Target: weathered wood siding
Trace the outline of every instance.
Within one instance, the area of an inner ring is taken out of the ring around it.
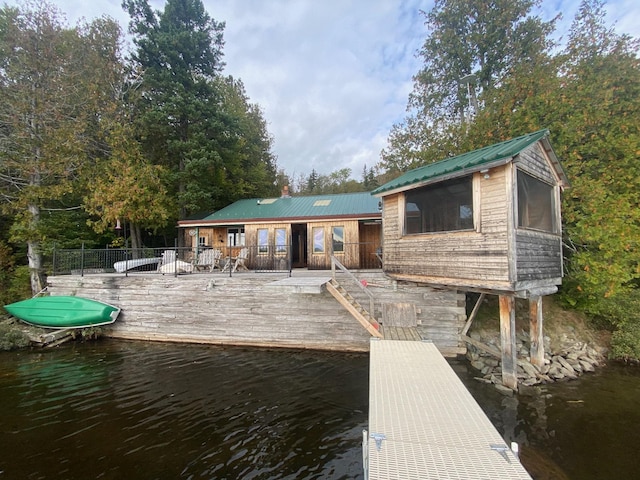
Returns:
[[[404,193],[384,197],[383,223],[384,271],[393,276],[409,276],[419,281],[421,277],[427,284],[440,280],[445,284],[452,285],[479,286],[505,284],[511,281],[508,261],[509,253],[508,228],[510,195],[506,185],[509,170],[508,165],[491,169],[490,179],[485,179],[479,174],[475,174],[473,182],[474,194],[474,213],[477,228],[473,231],[443,232],[409,235],[403,236],[404,208]]]
[[[360,253],[358,220],[333,220],[321,222],[309,222],[307,225],[307,241],[308,255],[307,264],[309,269],[331,269],[332,239],[332,227],[344,227],[344,252],[334,252],[334,254],[339,261],[348,268],[359,268],[359,263]],[[324,231],[324,252],[320,253],[314,253],[314,247],[313,228],[322,228]]]
[[[546,234],[542,232],[535,232],[523,230],[519,230],[516,234],[517,256],[517,282],[524,282],[540,281],[548,279],[555,280],[562,278],[562,247],[561,238],[555,235]]]
[[[225,251],[227,243],[227,227],[200,227],[198,228],[193,228],[183,229],[185,236],[185,245],[190,247],[195,250],[198,245],[199,238],[205,238],[205,247],[214,248]],[[196,235],[188,235],[191,230],[196,231]]]
[[[366,351],[369,347],[369,335],[351,315],[325,290],[316,294],[294,292],[274,286],[274,282],[284,277],[273,274],[257,274],[246,273],[230,277],[220,274],[195,274],[176,277],[156,274],[122,275],[56,276],[47,278],[51,295],[77,295],[109,303],[122,308],[122,313],[117,321],[106,329],[108,335],[117,338],[164,341],[338,350]],[[371,288],[376,300],[375,309],[377,318],[381,318],[385,303],[415,303],[420,330],[425,338],[431,339],[446,356],[464,352],[464,347],[459,344],[458,334],[465,321],[464,295],[450,291],[440,291],[406,282],[395,282],[381,273],[367,272],[360,277],[377,286]]]
[[[287,223],[267,223],[263,224],[245,224],[245,246],[249,247],[248,250],[249,257],[246,263],[249,269],[276,270],[284,270],[288,269],[289,256],[289,247],[291,243],[291,225]],[[285,252],[277,252],[275,248],[276,242],[275,233],[276,229],[285,229],[287,247]],[[268,231],[268,245],[267,252],[259,252],[258,243],[258,230],[265,229]]]
[[[543,150],[539,144],[535,144],[518,155],[514,160],[514,165],[519,169],[554,186],[555,214],[559,229],[557,233],[541,232],[518,228],[515,237],[515,241],[517,282],[542,286],[549,284],[558,284],[563,275],[562,258],[562,248],[560,212],[560,194],[558,184],[559,180],[550,165]]]
[[[536,178],[554,186],[554,214],[560,230],[560,180],[540,144],[536,143],[518,155],[511,163],[490,169],[488,179],[479,173],[474,174],[473,187],[475,231],[467,231],[403,235],[404,209],[404,192],[384,197],[383,225],[384,247],[384,271],[396,278],[470,288],[515,291],[525,288],[542,287],[559,284],[562,276],[562,253],[561,232],[550,233],[517,227],[517,168]]]
[[[520,169],[532,175],[553,185],[558,184],[559,180],[553,171],[540,145],[536,143],[520,153],[519,155],[515,157],[513,163]]]

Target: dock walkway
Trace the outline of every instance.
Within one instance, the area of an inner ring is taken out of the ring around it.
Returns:
[[[369,430],[363,441],[365,476],[366,480],[461,479],[532,479],[436,347],[428,341],[372,340],[370,346]]]

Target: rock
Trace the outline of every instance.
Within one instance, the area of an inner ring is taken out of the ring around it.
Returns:
[[[562,366],[560,370],[563,375],[564,378],[573,379],[577,378],[577,376],[575,372],[576,371],[572,369],[570,370],[563,366]]]
[[[579,360],[581,367],[582,365],[582,370],[585,372],[594,372],[595,370],[594,366],[589,362],[584,360]]]
[[[570,375],[575,375],[575,371],[572,366],[565,358],[561,356],[557,356],[557,361],[561,364],[564,369],[568,371]]]
[[[537,376],[538,370],[531,364],[529,362],[521,361],[520,363],[519,361],[519,366],[524,370],[528,377],[532,377],[534,378]]]
[[[496,384],[495,387],[498,391],[500,393],[506,396],[512,396],[514,395],[514,391],[510,388],[505,386],[500,383],[501,384]]]
[[[474,377],[474,380],[478,381],[485,384],[490,384],[492,383],[491,380],[485,378],[479,377]]]
[[[578,359],[580,355],[581,347],[580,347],[575,350],[568,353],[566,358],[567,358],[568,361],[573,360],[578,360]]]
[[[477,370],[482,371],[482,370],[485,366],[484,362],[480,360],[476,360],[471,362],[471,366]]]
[[[543,374],[547,374],[550,368],[550,361],[548,364],[545,360],[545,364],[539,368],[540,373]]]
[[[559,364],[554,362],[551,366],[548,372],[548,376],[555,379],[560,379],[564,378],[564,375],[561,370],[563,368]]]
[[[488,357],[484,359],[484,361],[485,365],[493,367],[497,367],[500,363],[500,361],[496,359],[491,357]]]

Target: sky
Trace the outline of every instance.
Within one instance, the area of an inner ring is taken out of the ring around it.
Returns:
[[[432,0],[204,0],[205,9],[215,21],[225,21],[224,74],[243,80],[250,101],[260,106],[274,141],[273,148],[278,164],[292,179],[315,171],[324,175],[348,167],[354,180],[362,180],[363,167],[371,168],[378,163],[392,126],[402,121],[413,84],[412,78],[418,71],[422,63],[416,55],[428,33],[421,12],[432,9]],[[51,0],[73,25],[81,18],[89,20],[105,15],[117,19],[125,32],[130,18],[121,7],[121,0]],[[636,0],[610,0],[606,6],[608,24],[618,32],[640,37],[640,3]],[[562,13],[558,35],[566,34],[579,4],[579,0],[544,0],[537,13],[546,21]],[[164,0],[150,0],[154,9],[163,9]]]

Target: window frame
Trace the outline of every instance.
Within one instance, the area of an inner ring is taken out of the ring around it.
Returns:
[[[326,250],[325,241],[325,231],[324,227],[313,226],[312,229],[312,254],[325,254]],[[316,242],[316,237],[318,233],[322,237],[317,240],[321,240],[321,243]]]
[[[268,254],[269,250],[269,228],[259,228],[257,230],[256,237],[258,253],[260,255],[264,255]]]
[[[343,225],[337,225],[331,227],[331,237],[332,253],[345,254],[345,229]],[[338,241],[336,239],[336,230],[341,228],[341,234]],[[340,250],[336,249],[336,245],[340,245]]]
[[[274,232],[275,246],[275,254],[287,254],[287,228],[275,228]]]
[[[404,192],[402,206],[402,236],[442,234],[477,231],[477,202],[474,175],[470,174],[464,176],[433,183]],[[459,189],[463,187],[464,191],[450,193],[451,189]],[[438,196],[446,202],[436,201]],[[456,225],[451,224],[453,217]],[[454,216],[450,214],[456,212]]]
[[[516,168],[515,182],[516,186],[515,201],[515,211],[516,217],[515,222],[516,228],[524,230],[558,235],[559,231],[559,218],[557,208],[558,203],[555,185],[547,181],[543,180],[520,168]],[[532,217],[532,207],[539,212],[540,208],[546,204],[545,210],[536,222]],[[531,188],[545,188],[544,192],[534,192]],[[528,185],[522,183],[526,181]]]

